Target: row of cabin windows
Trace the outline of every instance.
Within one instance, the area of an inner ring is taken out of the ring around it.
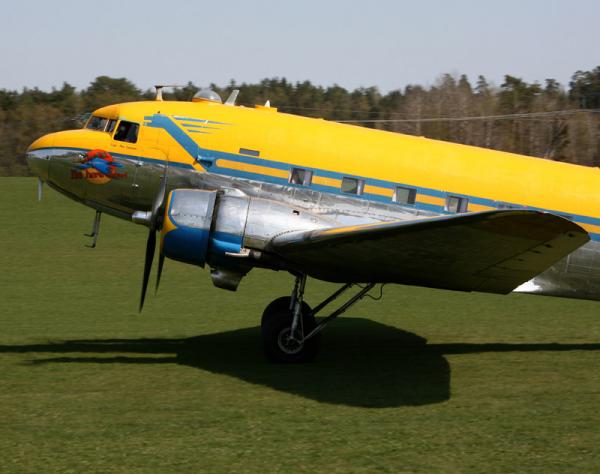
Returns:
[[[392,201],[399,204],[412,205],[416,204],[417,189],[400,186],[396,186],[392,197]],[[363,194],[365,184],[364,180],[350,177],[343,177],[340,188],[342,193],[348,194],[359,195]],[[289,177],[289,183],[297,185],[310,186],[312,182],[313,171],[300,168],[292,168]],[[445,212],[462,213],[467,212],[468,208],[468,198],[453,196],[447,196],[445,206]]]
[[[117,126],[117,120],[96,116],[92,116],[88,121],[85,128],[97,131],[103,131],[112,134],[116,130],[113,137],[114,140],[132,143],[136,143],[137,141],[139,129],[139,124],[123,120],[120,121]]]
[[[445,209],[446,212],[457,213],[462,213],[467,212],[468,208],[468,199],[463,197],[453,196],[447,196],[446,200]]]
[[[115,140],[136,144],[139,130],[139,124],[132,122],[121,120],[119,123],[113,138]],[[416,203],[417,190],[412,188],[397,186],[392,197],[392,201],[400,204],[413,205]],[[86,128],[93,130],[111,133],[115,130],[117,120],[113,119],[109,119],[97,116],[92,116],[88,121]],[[346,194],[359,195],[363,195],[365,183],[363,179],[348,177],[343,177],[341,184],[341,192]],[[299,168],[292,168],[289,177],[289,183],[304,186],[310,186],[312,182],[313,172],[310,170]],[[460,213],[467,212],[468,206],[468,199],[463,197],[453,196],[446,197],[445,211],[455,213]]]

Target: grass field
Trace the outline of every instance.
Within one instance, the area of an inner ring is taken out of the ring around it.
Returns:
[[[258,324],[263,307],[272,299],[288,293],[293,280],[284,273],[252,271],[235,294],[213,288],[207,271],[168,260],[158,296],[149,295],[143,315],[137,314],[146,232],[142,227],[104,216],[97,249],[84,248],[94,212],[47,189],[42,203],[36,202],[34,179],[1,178],[0,189],[0,472],[599,472],[600,466],[600,303],[518,295],[498,296],[446,292],[396,286],[386,287],[383,301],[364,300],[326,329],[318,362],[303,366],[278,366],[263,361]],[[309,281],[308,300],[313,303],[330,292],[333,286]]]

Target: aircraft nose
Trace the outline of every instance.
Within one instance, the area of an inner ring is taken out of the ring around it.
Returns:
[[[28,148],[26,154],[26,160],[31,171],[35,175],[44,180],[48,179],[51,154],[51,147],[53,146],[54,138],[53,134],[49,134],[35,140]]]

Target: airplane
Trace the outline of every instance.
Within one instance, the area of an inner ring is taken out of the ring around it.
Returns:
[[[214,286],[235,291],[243,278],[253,267],[290,272],[296,279],[290,295],[275,299],[264,310],[260,324],[266,359],[283,364],[314,361],[321,344],[322,329],[377,286],[391,283],[454,290],[505,294],[516,292],[600,300],[600,173],[599,169],[283,113],[269,104],[246,107],[236,105],[237,90],[225,102],[211,89],[202,89],[189,101],[163,101],[161,85],[154,100],[116,104],[95,110],[82,128],[47,134],[33,142],[25,154],[31,171],[44,183],[72,199],[96,210],[92,235],[95,247],[102,212],[148,227],[140,306],[142,311],[156,248],[156,237],[160,235],[156,290],[160,281],[165,257],[209,269]],[[340,288],[313,308],[304,300],[307,277],[341,284]],[[324,318],[315,316],[344,295],[344,302]]]

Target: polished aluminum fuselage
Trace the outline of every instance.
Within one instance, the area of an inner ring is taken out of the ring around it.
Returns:
[[[167,168],[168,189],[189,188],[219,191],[232,194],[241,194],[256,201],[251,209],[252,219],[247,219],[244,246],[261,251],[271,238],[283,232],[370,223],[385,221],[421,219],[437,215],[436,213],[398,204],[376,202],[358,197],[339,195],[291,185],[282,185],[206,172],[201,172],[171,164]],[[134,211],[146,211],[150,209],[168,159],[154,160],[119,157],[121,177],[105,184],[95,184],[74,174],[73,166],[81,160],[83,150],[54,148],[30,151],[27,158],[35,172],[52,187],[72,198],[95,209],[125,219],[130,219]],[[600,299],[600,243],[591,241],[530,281],[520,286],[516,291],[573,298]]]

